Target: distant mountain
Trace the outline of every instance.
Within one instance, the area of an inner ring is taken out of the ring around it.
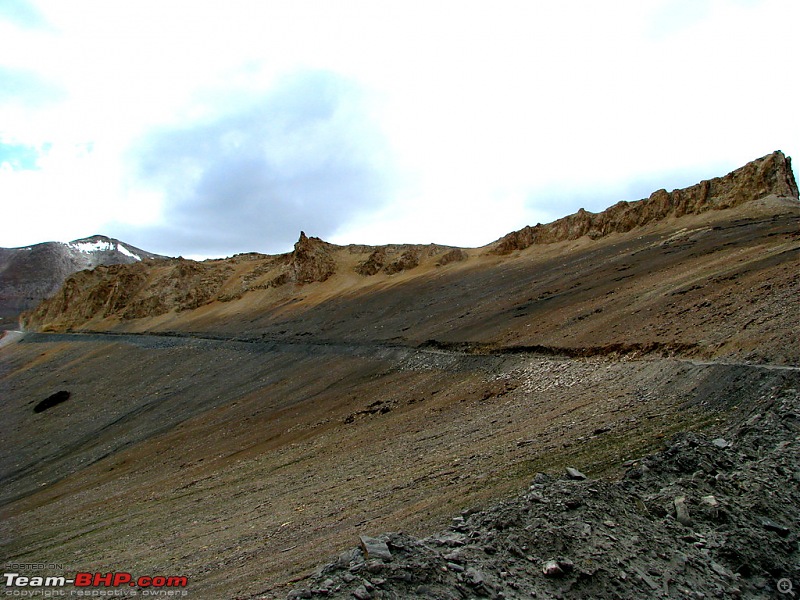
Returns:
[[[66,243],[60,242],[47,242],[19,248],[0,248],[0,320],[0,328],[15,326],[18,315],[25,310],[35,307],[40,301],[53,295],[70,275],[79,271],[105,265],[137,263],[144,260],[165,258],[112,238],[100,234]]]

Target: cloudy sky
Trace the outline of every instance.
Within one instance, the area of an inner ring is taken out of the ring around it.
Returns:
[[[598,211],[619,200],[639,200],[659,188],[675,189],[727,172],[778,148],[800,160],[800,121],[797,117],[800,2],[793,0],[468,1],[294,0],[0,0],[0,246],[13,247],[103,233],[157,253],[202,258],[251,251],[275,253],[289,250],[301,231],[338,243],[432,242],[478,247],[527,224],[549,221],[582,208]]]

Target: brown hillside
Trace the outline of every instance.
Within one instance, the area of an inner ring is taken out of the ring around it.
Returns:
[[[800,361],[800,206],[788,161],[777,152],[715,181],[529,229],[531,244],[514,242],[511,253],[497,253],[504,240],[474,250],[431,245],[337,246],[303,234],[292,252],[278,256],[251,254],[200,263],[178,259],[97,269],[72,276],[57,295],[26,316],[28,331],[0,338],[0,377],[5,443],[0,446],[0,561],[55,564],[39,573],[69,576],[78,571],[185,575],[189,598],[258,599],[296,597],[372,598],[569,597],[602,598],[775,597],[777,580],[800,581],[798,540]],[[391,532],[392,562],[351,550],[360,537]],[[588,480],[564,478],[566,466],[580,470]],[[544,575],[554,560],[559,576]]]
[[[302,234],[292,253],[278,256],[248,255],[199,263],[178,259],[158,263],[103,267],[71,277],[56,296],[25,317],[25,327],[37,330],[183,331],[268,338],[312,335],[329,340],[390,341],[416,345],[430,340],[487,347],[542,346],[592,353],[616,345],[631,350],[677,352],[698,357],[745,356],[755,360],[796,361],[798,351],[782,342],[781,333],[794,316],[784,308],[797,289],[798,202],[789,160],[778,151],[718,178],[681,190],[656,192],[647,200],[617,204],[598,215],[582,211],[550,224],[524,229],[482,249],[466,250],[435,246],[337,246]]]

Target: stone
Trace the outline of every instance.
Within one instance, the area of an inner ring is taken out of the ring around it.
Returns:
[[[482,572],[477,569],[470,567],[464,571],[464,581],[468,584],[473,587],[480,587],[485,585],[485,578]]]
[[[701,501],[703,504],[712,508],[716,508],[719,507],[719,503],[715,496],[712,495],[702,496]]]
[[[732,445],[731,444],[731,443],[723,438],[717,438],[713,440],[712,439],[712,444],[716,447],[722,449],[726,448]]]
[[[367,559],[380,559],[386,561],[392,561],[392,555],[385,541],[378,538],[374,538],[366,536],[360,536],[361,547]]]
[[[448,561],[463,561],[463,558],[459,550],[455,550],[443,555],[443,558]]]
[[[556,560],[551,560],[544,563],[542,570],[543,574],[547,577],[560,577],[564,575],[564,571]]]
[[[569,479],[576,480],[586,480],[587,476],[578,470],[571,467],[566,467],[566,473]]]
[[[678,522],[687,527],[692,525],[692,520],[689,515],[688,509],[686,505],[686,500],[685,496],[676,497],[673,503],[675,508],[676,518]]]
[[[550,479],[550,477],[544,473],[538,471],[535,475],[532,481],[532,485],[539,485],[547,483]]]
[[[761,521],[763,527],[768,531],[776,533],[781,537],[787,537],[790,532],[789,528],[767,518],[763,518]]]
[[[729,578],[732,576],[731,572],[726,569],[725,567],[714,561],[711,561],[710,565],[712,570],[719,575]]]
[[[571,561],[566,559],[562,559],[558,561],[558,565],[564,573],[568,573],[574,570],[575,564]]]
[[[431,543],[441,546],[456,547],[462,546],[466,544],[466,537],[463,533],[457,532],[447,532],[442,534],[432,536],[428,538]]]
[[[368,600],[372,597],[370,593],[363,584],[356,588],[352,593],[353,597],[359,600]]]

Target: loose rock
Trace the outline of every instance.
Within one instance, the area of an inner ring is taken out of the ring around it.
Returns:
[[[674,505],[676,514],[676,518],[680,524],[687,526],[692,526],[692,520],[689,515],[688,509],[686,506],[686,499],[684,496],[680,496],[674,499]]]
[[[387,561],[392,561],[392,555],[385,541],[380,539],[366,536],[360,536],[361,546],[364,552],[366,558],[371,559],[375,558]]]
[[[573,480],[586,480],[587,476],[578,470],[571,467],[566,467],[566,473],[569,478]]]
[[[642,458],[638,464],[648,466],[647,477],[615,481],[593,480],[591,485],[576,485],[570,478],[536,477],[532,490],[486,509],[465,511],[446,531],[421,539],[394,533],[361,540],[366,547],[374,538],[391,550],[391,563],[374,557],[365,564],[363,552],[345,553],[338,560],[322,568],[310,588],[328,587],[328,598],[349,599],[364,583],[366,564],[374,564],[384,582],[371,596],[392,599],[427,597],[444,600],[483,597],[514,599],[545,598],[646,598],[658,596],[679,598],[764,597],[773,592],[780,578],[800,582],[798,536],[788,525],[796,521],[800,490],[791,477],[800,462],[800,442],[792,420],[783,418],[781,411],[764,409],[758,418],[734,423],[724,434],[736,452],[722,452],[712,440],[691,432],[675,436],[664,451]],[[793,413],[800,409],[800,386],[792,386],[791,390],[768,402],[785,403]],[[698,499],[691,516],[691,499]],[[754,506],[765,515],[754,515]]]

